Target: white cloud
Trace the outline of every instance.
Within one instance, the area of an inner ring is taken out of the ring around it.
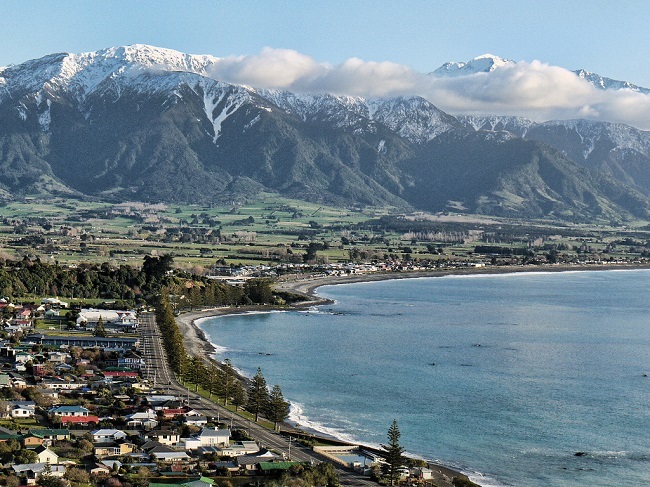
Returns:
[[[215,64],[211,74],[215,79],[263,88],[272,88],[303,92],[319,92],[370,97],[387,97],[405,95],[421,95],[444,111],[454,114],[483,114],[516,115],[536,120],[583,118],[625,123],[650,131],[650,96],[629,90],[607,91],[596,88],[567,69],[538,62],[520,62],[502,67],[491,72],[453,78],[435,78],[430,75],[416,72],[407,66],[389,62],[377,62],[351,58],[338,65],[319,63],[310,57],[292,50],[266,48],[257,55],[223,58]]]

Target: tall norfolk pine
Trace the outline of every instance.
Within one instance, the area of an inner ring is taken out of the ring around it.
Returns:
[[[388,440],[388,445],[382,445],[384,455],[386,462],[386,468],[385,468],[391,487],[399,478],[399,469],[404,463],[406,459],[403,457],[404,448],[400,446],[399,439],[401,435],[396,420],[393,420],[393,424],[389,427],[387,436]]]
[[[264,412],[268,404],[269,400],[267,385],[262,373],[261,368],[258,367],[257,371],[251,382],[248,397],[248,404],[247,409],[255,415],[255,421],[257,422],[260,414]]]

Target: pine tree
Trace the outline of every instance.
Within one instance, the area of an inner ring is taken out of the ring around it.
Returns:
[[[229,399],[232,394],[233,390],[234,377],[235,373],[233,368],[229,359],[225,359],[222,367],[223,373],[223,385],[224,405],[227,405]]]
[[[241,381],[236,380],[234,386],[232,398],[232,403],[236,408],[236,413],[240,407],[246,404],[247,400],[247,394],[245,389]]]
[[[399,479],[399,469],[405,461],[403,454],[404,450],[399,443],[399,439],[401,435],[396,421],[395,419],[390,427],[389,427],[387,436],[388,438],[388,445],[382,445],[384,451],[384,455],[386,462],[386,470],[388,474],[390,485],[394,485],[394,482]]]
[[[103,322],[103,318],[100,316],[94,331],[93,334],[96,337],[106,337],[107,333]]]
[[[285,420],[288,416],[290,411],[290,406],[288,402],[284,400],[284,398],[280,386],[276,384],[273,387],[269,397],[269,400],[265,415],[270,420],[274,422],[274,429],[278,430],[278,423]]]
[[[265,410],[268,403],[268,390],[266,382],[259,367],[258,367],[257,371],[251,382],[251,385],[249,389],[248,400],[248,410],[255,415],[255,422],[257,422],[260,414]]]

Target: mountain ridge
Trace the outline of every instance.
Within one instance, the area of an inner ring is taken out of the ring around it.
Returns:
[[[264,189],[290,196],[342,205],[389,205],[439,211],[456,208],[479,213],[572,220],[646,218],[650,213],[650,187],[634,183],[633,170],[617,160],[608,166],[581,164],[566,146],[568,138],[556,134],[547,141],[530,139],[530,129],[543,133],[534,122],[497,120],[488,129],[485,121],[456,118],[420,97],[368,98],[261,89],[214,80],[206,74],[219,58],[189,55],[148,46],[133,46],[77,55],[55,54],[3,70],[0,78],[0,189],[7,198],[33,191],[91,195],[104,198],[178,202],[219,201],[247,198]],[[645,166],[647,133],[638,130],[638,148],[611,137],[615,149],[635,151],[637,172],[642,175]],[[581,124],[563,129],[583,141]]]

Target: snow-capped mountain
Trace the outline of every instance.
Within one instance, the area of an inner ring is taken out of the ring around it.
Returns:
[[[325,94],[303,94],[231,84],[213,78],[220,58],[184,54],[173,50],[138,45],[109,48],[92,53],[54,54],[0,71],[0,192],[6,199],[31,192],[80,193],[104,198],[158,201],[231,201],[248,197],[264,189],[293,197],[336,204],[388,204],[434,211],[462,207],[468,211],[500,215],[587,219],[597,216],[611,218],[650,215],[650,184],[623,187],[648,164],[643,132],[634,145],[625,129],[596,124],[588,136],[580,123],[553,129],[521,119],[457,119],[417,96],[377,99]],[[590,155],[605,151],[622,154],[616,172],[607,166],[609,176],[587,172],[575,162],[591,143]],[[455,68],[464,73],[496,69],[512,63],[489,55]],[[534,138],[532,132],[552,135]]]
[[[431,73],[435,77],[457,77],[471,75],[479,73],[488,73],[500,68],[516,64],[515,61],[507,60],[491,54],[484,54],[473,59],[467,62],[448,62],[444,64]]]
[[[414,96],[388,99],[367,99],[360,97],[297,94],[285,91],[273,91],[259,90],[259,94],[287,112],[296,114],[305,121],[315,121],[332,123],[339,128],[349,128],[359,133],[376,133],[378,123],[412,142],[421,143],[431,140],[441,134],[461,126],[455,118],[443,112],[423,98]]]
[[[597,88],[605,90],[616,90],[627,89],[646,94],[650,94],[650,89],[641,87],[626,81],[616,80],[598,75],[598,74],[587,71],[583,69],[574,71],[575,74],[589,82]]]
[[[467,62],[447,62],[429,74],[435,77],[446,77],[446,78],[467,76],[479,73],[489,73],[502,68],[515,66],[517,62],[501,58],[491,54],[484,54],[473,59]],[[587,81],[595,87],[604,90],[619,90],[626,89],[646,94],[650,94],[650,89],[638,86],[626,81],[616,80],[598,75],[583,69],[572,71],[579,77]]]
[[[540,141],[553,147],[583,166],[601,171],[638,189],[646,194],[650,194],[650,132],[642,131],[624,124],[579,120],[550,121],[541,123],[518,117],[502,116],[459,116],[458,120],[467,127],[478,131],[499,132],[505,131],[523,139]]]
[[[108,48],[98,51],[78,54],[60,53],[47,56],[18,65],[5,68],[0,74],[0,103],[9,98],[15,98],[28,93],[46,91],[54,95],[61,90],[76,97],[77,101],[82,101],[96,90],[100,89],[108,83],[118,83],[131,84],[143,74],[161,72],[179,72],[205,75],[208,68],[218,62],[218,57],[183,54],[177,51],[145,45],[132,45]]]

